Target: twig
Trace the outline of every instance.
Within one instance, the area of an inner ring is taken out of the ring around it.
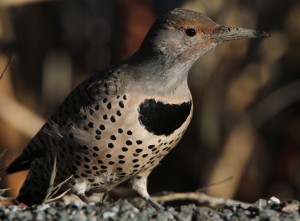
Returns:
[[[0,189],[0,196],[1,196],[5,193],[11,189],[7,188],[5,189]]]
[[[12,62],[14,58],[14,56],[11,56],[8,61],[7,64],[4,69],[0,76],[0,80],[1,80],[5,73],[8,68]]]
[[[53,166],[51,173],[49,185],[45,199],[45,200],[49,199],[52,194],[54,190],[54,185],[55,179],[57,172],[57,160],[55,156]]]
[[[239,205],[245,208],[252,206],[252,204],[238,201],[230,199],[213,197],[208,195],[204,193],[194,192],[189,192],[185,193],[167,193],[163,195],[159,196],[153,196],[153,200],[154,199],[160,202],[167,202],[181,200],[190,200],[198,202],[200,204],[209,204],[207,205],[211,207],[230,206],[235,205]]]
[[[62,187],[64,185],[74,176],[72,174],[71,176],[57,185],[53,188],[53,192],[49,195],[49,199],[53,197],[55,194],[56,196],[56,194]],[[68,189],[66,192],[67,192],[70,190]]]
[[[7,151],[7,149],[4,149],[0,154],[0,159],[4,156]]]
[[[1,151],[0,154],[0,160],[2,160],[3,156],[6,154],[7,150],[8,149],[5,149]],[[3,164],[0,169],[1,173],[3,169],[4,171]],[[0,182],[2,180],[1,176],[0,178]],[[0,191],[0,196],[1,194],[1,189]]]
[[[202,188],[197,189],[196,192],[202,192],[213,186],[215,186],[226,182],[234,178],[232,177],[234,176],[230,176],[222,180],[209,184],[206,186]]]
[[[50,203],[55,201],[61,198],[68,193],[71,189],[70,187],[69,189],[64,192],[56,197],[48,199],[45,200],[44,203]]]
[[[46,203],[52,202],[56,200],[61,198],[62,197],[72,189],[70,189],[66,190],[66,191],[59,195],[55,197],[54,197],[62,187],[64,185],[74,176],[72,175],[68,178],[60,183],[58,185],[54,186],[55,179],[57,172],[57,160],[55,156],[54,160],[53,167],[50,178],[49,187],[47,191],[47,194],[43,202]]]

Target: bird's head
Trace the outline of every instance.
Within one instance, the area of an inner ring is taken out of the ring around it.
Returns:
[[[250,29],[226,27],[215,23],[209,18],[201,13],[185,9],[178,8],[169,12],[157,19],[157,20],[153,25],[147,35],[141,47],[147,51],[156,54],[161,54],[171,59],[175,59],[175,62],[185,62],[194,61],[209,50],[226,41],[247,38],[262,38],[270,36],[267,33]]]
[[[215,23],[208,17],[198,12],[179,8],[173,10],[158,18],[152,26],[146,36],[138,52],[133,56],[137,75],[137,78],[144,82],[147,80],[150,82],[150,86],[155,85],[156,88],[163,93],[168,93],[176,91],[182,92],[187,90],[187,79],[188,71],[196,60],[205,53],[223,42],[239,39],[248,38],[262,38],[270,36],[267,33],[250,29],[226,27]]]

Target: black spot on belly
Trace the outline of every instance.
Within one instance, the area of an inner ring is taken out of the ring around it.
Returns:
[[[139,116],[139,122],[150,132],[156,135],[164,135],[168,136],[175,130],[179,128],[186,120],[190,113],[191,109],[191,102],[186,102],[179,104],[166,104],[161,102],[154,99],[146,99],[140,106],[138,111],[140,115]]]

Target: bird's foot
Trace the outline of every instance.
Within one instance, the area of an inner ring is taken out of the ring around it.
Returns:
[[[90,201],[88,197],[84,194],[77,194],[77,195],[81,200],[87,204],[89,204]]]
[[[150,197],[146,200],[152,207],[154,207],[157,211],[161,211],[165,210],[165,207],[164,207],[156,201],[154,200]]]

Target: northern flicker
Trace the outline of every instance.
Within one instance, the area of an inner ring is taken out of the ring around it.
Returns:
[[[55,159],[57,170],[54,185],[72,177],[66,186],[84,201],[89,202],[86,193],[99,192],[108,192],[123,182],[128,181],[135,192],[157,209],[164,209],[161,205],[152,199],[147,192],[147,177],[165,156],[176,146],[190,123],[193,109],[192,97],[187,83],[188,71],[196,60],[205,53],[223,42],[244,38],[261,38],[268,37],[267,33],[248,29],[227,27],[217,24],[201,13],[184,9],[174,9],[157,19],[150,29],[138,51],[131,57],[120,65],[113,66],[102,72],[97,73],[82,83],[73,90],[54,114],[45,124],[31,141],[20,156],[7,167],[8,173],[29,169],[29,173],[16,199],[28,205],[42,203],[49,187],[50,177]]]

